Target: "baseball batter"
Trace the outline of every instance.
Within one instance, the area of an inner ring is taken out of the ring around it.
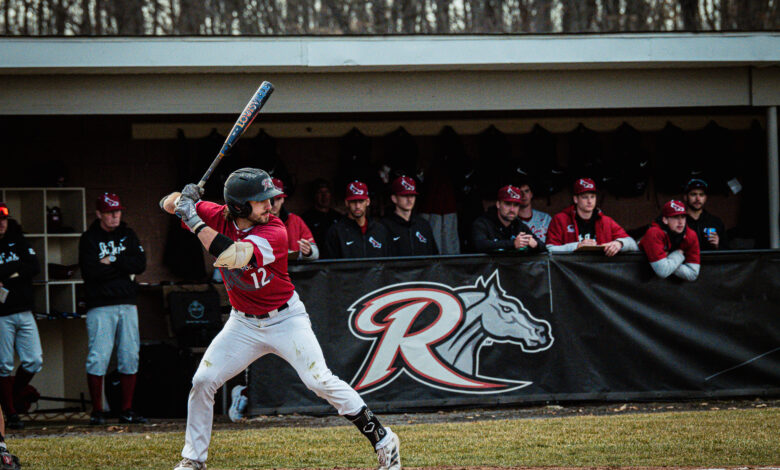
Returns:
[[[201,190],[196,184],[189,184],[180,192],[172,193],[161,200],[160,205],[166,212],[177,215],[217,259],[214,265],[220,269],[232,308],[230,318],[208,347],[194,376],[188,403],[188,415],[183,458],[174,470],[205,470],[213,417],[214,396],[219,387],[265,354],[276,354],[293,366],[306,386],[337,409],[338,413],[353,422],[369,440],[377,453],[380,469],[400,469],[399,439],[389,428],[383,427],[356,391],[333,374],[327,366],[304,305],[295,290],[287,271],[287,231],[282,221],[270,213],[271,199],[281,193],[264,170],[244,168],[231,173],[225,184],[224,191],[225,206],[200,200]]]

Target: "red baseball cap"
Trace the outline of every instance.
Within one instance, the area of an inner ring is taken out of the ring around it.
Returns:
[[[682,201],[676,200],[670,200],[663,206],[662,213],[663,217],[671,217],[675,216],[686,215],[686,210],[685,205]]]
[[[410,177],[406,176],[400,176],[393,181],[392,186],[392,190],[393,194],[398,195],[416,195],[420,194],[416,191],[416,183],[414,179]]]
[[[2,202],[0,202],[0,219],[7,219],[10,215],[10,213],[6,203]]]
[[[588,192],[597,192],[595,183],[592,179],[588,178],[579,178],[574,184],[574,194],[577,195]]]
[[[282,180],[277,178],[272,178],[272,181],[275,187],[281,191],[283,193],[275,197],[288,197],[288,196],[284,191],[284,184]]]
[[[520,191],[517,187],[510,185],[499,188],[497,198],[499,201],[510,202],[514,202],[519,203],[521,199]]]
[[[348,184],[346,190],[346,194],[345,201],[358,200],[362,200],[369,199],[367,185],[364,183],[356,180]]]
[[[97,210],[101,212],[110,212],[120,210],[124,210],[125,208],[121,203],[120,199],[118,195],[114,193],[105,192],[97,198],[96,205]]]

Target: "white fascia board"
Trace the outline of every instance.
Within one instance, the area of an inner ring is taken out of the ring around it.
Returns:
[[[0,38],[0,74],[81,73],[223,73],[250,72],[356,72],[463,70],[566,70],[677,67],[717,67],[737,65],[770,66],[780,64],[780,33],[667,33],[661,34],[510,36],[275,37],[271,38],[224,37],[208,38]]]

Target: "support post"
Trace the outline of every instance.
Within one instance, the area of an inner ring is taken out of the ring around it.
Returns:
[[[770,248],[775,249],[780,249],[780,166],[778,162],[778,133],[777,106],[770,106],[767,110],[767,146],[768,168],[769,224]]]

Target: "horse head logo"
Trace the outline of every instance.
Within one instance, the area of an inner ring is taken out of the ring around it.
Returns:
[[[356,337],[372,342],[372,347],[352,382],[354,388],[361,393],[368,393],[386,386],[403,373],[431,387],[464,393],[499,393],[524,387],[533,383],[484,376],[479,373],[479,358],[481,349],[496,343],[511,343],[519,346],[524,353],[536,353],[550,348],[553,344],[550,323],[534,317],[517,298],[508,294],[501,285],[497,271],[486,279],[479,277],[474,285],[454,288],[442,284],[426,282],[401,283],[382,288],[363,297],[350,306],[350,329]]]

